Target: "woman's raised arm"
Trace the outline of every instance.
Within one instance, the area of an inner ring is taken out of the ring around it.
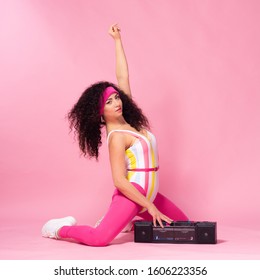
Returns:
[[[123,90],[130,98],[131,96],[131,92],[129,80],[129,73],[127,61],[122,42],[120,33],[120,29],[118,25],[119,24],[115,24],[109,27],[109,33],[113,38],[115,42],[116,60],[116,76],[118,83],[119,88]]]

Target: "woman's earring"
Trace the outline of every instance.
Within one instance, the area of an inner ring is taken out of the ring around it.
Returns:
[[[101,123],[103,123],[104,125],[105,121],[103,117],[102,115],[101,117]]]

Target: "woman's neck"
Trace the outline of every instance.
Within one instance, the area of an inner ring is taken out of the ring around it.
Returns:
[[[106,123],[106,129],[107,133],[108,133],[113,130],[124,129],[128,129],[132,127],[123,119],[113,122],[110,122]]]

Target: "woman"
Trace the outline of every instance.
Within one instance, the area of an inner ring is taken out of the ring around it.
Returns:
[[[74,217],[67,217],[48,221],[42,228],[42,235],[45,237],[63,239],[71,238],[87,245],[94,246],[106,246],[131,222],[134,217],[138,216],[145,220],[152,220],[154,224],[158,223],[163,228],[163,221],[170,224],[172,220],[187,220],[186,215],[164,196],[158,192],[159,183],[158,176],[159,170],[156,142],[154,135],[149,130],[149,123],[139,107],[132,101],[127,62],[122,43],[119,26],[115,24],[110,27],[109,33],[115,41],[116,59],[116,74],[118,86],[108,82],[101,82],[91,85],[81,96],[68,115],[71,128],[74,128],[78,136],[79,144],[81,150],[85,156],[98,158],[101,141],[101,129],[105,126],[107,134],[107,141],[113,181],[116,188],[108,211],[96,227],[84,226],[77,226]]]

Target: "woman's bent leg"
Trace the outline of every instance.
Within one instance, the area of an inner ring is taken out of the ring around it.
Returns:
[[[175,204],[163,195],[160,193],[158,193],[154,201],[155,206],[157,207],[160,212],[167,216],[174,221],[187,221],[188,219],[188,217],[184,214],[182,210],[178,208]],[[143,213],[142,213],[139,215],[142,219],[147,220],[152,220],[152,218],[150,214],[146,211]]]

